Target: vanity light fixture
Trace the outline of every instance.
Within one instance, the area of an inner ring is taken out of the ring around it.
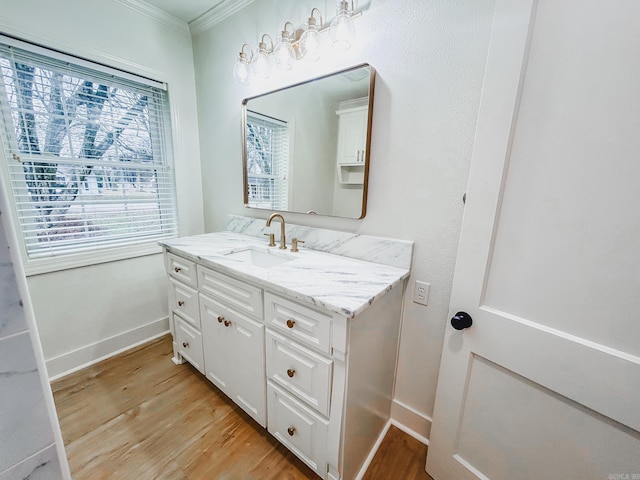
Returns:
[[[253,54],[250,49],[249,45],[245,43],[242,47],[239,53],[236,61],[233,67],[233,77],[236,83],[242,85],[250,85],[251,75],[250,63],[253,57]],[[250,58],[244,51],[246,46],[249,50]]]
[[[349,12],[349,2],[342,0],[337,4],[337,15],[330,24],[330,35],[332,47],[341,50],[346,50],[350,49],[355,37],[355,30],[354,23],[352,19],[353,11],[353,0],[351,0],[351,12]]]
[[[255,77],[263,79],[269,78],[273,67],[273,61],[270,55],[273,51],[273,40],[269,34],[263,34],[261,41],[258,45],[258,51],[251,62],[251,69]],[[268,50],[265,41],[265,37],[268,37],[271,43],[271,49]]]
[[[330,24],[324,25],[322,15],[319,9],[314,7],[306,23],[306,27],[298,40],[296,36],[296,28],[292,22],[287,21],[274,48],[274,42],[270,35],[264,34],[259,42],[256,53],[252,52],[250,46],[244,43],[233,68],[233,77],[236,83],[242,85],[249,85],[252,77],[259,79],[269,79],[274,63],[278,70],[287,71],[292,70],[297,60],[302,59],[311,62],[317,61],[320,57],[320,49],[322,42],[322,34],[328,31],[332,47],[336,50],[349,50],[354,43],[355,31],[353,19],[362,15],[362,11],[355,11],[354,0],[337,0],[336,8],[337,14]],[[270,49],[265,40],[268,36],[270,43]]]
[[[287,21],[284,26],[283,30],[281,32],[281,36],[273,51],[273,55],[276,67],[281,70],[288,71],[292,69],[296,60],[296,54],[292,44],[292,38],[295,34],[295,28],[293,24]],[[288,24],[293,28],[293,32],[289,32],[287,29]]]
[[[320,28],[322,28],[322,17],[320,12],[317,8],[313,8],[310,16],[307,21],[307,28],[302,35],[299,42],[299,48],[302,58],[307,61],[314,62],[319,59],[319,51],[321,44],[320,33],[313,13],[317,11],[320,18]]]

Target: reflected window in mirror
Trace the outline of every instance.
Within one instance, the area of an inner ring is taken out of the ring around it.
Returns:
[[[247,111],[246,122],[247,135],[246,140],[247,164],[247,192],[250,203],[258,208],[274,210],[287,210],[289,203],[288,199],[289,143],[289,126],[287,122],[251,111]]]

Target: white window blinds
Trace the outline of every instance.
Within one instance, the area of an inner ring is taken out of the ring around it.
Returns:
[[[288,178],[289,156],[289,128],[286,122],[247,110],[247,156],[248,190],[248,202],[251,207],[279,210],[288,210]]]
[[[166,90],[147,80],[134,81],[131,74],[118,75],[99,66],[91,69],[87,62],[53,52],[44,56],[41,48],[27,49],[0,42],[0,134],[9,184],[28,258],[34,259],[149,242],[177,235],[174,180],[170,162],[169,104]]]

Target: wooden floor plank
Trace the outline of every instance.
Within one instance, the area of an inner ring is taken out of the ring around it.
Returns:
[[[72,474],[74,480],[132,479],[191,480],[209,479],[228,480],[284,480],[319,479],[315,474],[192,367],[187,364],[177,366],[171,362],[171,339],[168,335],[51,383]],[[367,480],[388,479],[429,480],[429,476],[424,472],[425,446],[392,427],[365,476]]]
[[[362,480],[398,479],[407,480],[434,480],[426,472],[424,468],[426,459],[427,446],[404,433],[392,425]],[[393,472],[401,472],[400,476],[393,476],[399,474]]]

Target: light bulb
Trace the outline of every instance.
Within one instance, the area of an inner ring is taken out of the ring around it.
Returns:
[[[240,52],[236,61],[233,67],[233,77],[235,82],[240,85],[249,85],[251,80],[250,75],[250,71],[249,60],[244,52]]]
[[[258,46],[258,53],[254,57],[251,63],[251,69],[255,77],[263,79],[268,79],[271,73],[272,69],[272,60],[267,51],[265,42],[260,42]]]
[[[285,30],[281,31],[281,40],[276,45],[274,49],[273,55],[277,69],[288,71],[292,69],[295,63],[296,55],[291,43],[290,33]]]
[[[331,23],[330,28],[330,36],[333,48],[341,50],[347,50],[351,48],[355,35],[355,29],[353,21],[347,12],[348,8],[348,3],[345,1],[341,1],[338,6],[338,14]]]
[[[311,16],[308,20],[308,27],[302,35],[300,39],[299,46],[301,56],[307,61],[315,62],[319,59],[320,37],[319,33],[316,27],[315,19]]]

